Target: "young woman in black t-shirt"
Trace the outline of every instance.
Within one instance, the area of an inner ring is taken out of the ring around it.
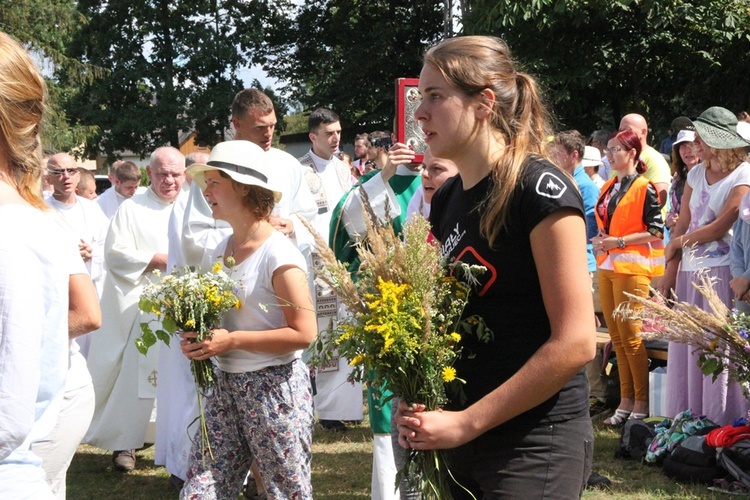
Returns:
[[[452,401],[444,410],[427,412],[422,405],[398,406],[399,444],[412,449],[447,449],[452,473],[476,498],[497,498],[523,495],[527,498],[574,498],[581,494],[590,470],[593,433],[588,415],[588,389],[582,368],[595,354],[595,328],[586,256],[586,233],[582,200],[572,180],[544,158],[544,141],[550,133],[547,115],[532,78],[515,70],[505,43],[492,37],[460,37],[444,41],[427,52],[419,83],[423,101],[416,112],[432,154],[455,161],[460,175],[446,182],[433,197],[431,220],[434,234],[448,258],[483,265],[488,268],[470,299],[465,316],[480,314],[494,333],[494,341],[481,345],[465,334],[462,355],[455,368],[465,381],[466,402]],[[458,486],[452,491],[457,499],[468,495]]]

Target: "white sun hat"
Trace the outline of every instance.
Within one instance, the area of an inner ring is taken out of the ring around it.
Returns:
[[[206,163],[194,163],[187,169],[187,173],[202,189],[206,188],[205,172],[211,170],[223,172],[240,184],[257,186],[271,191],[274,195],[275,202],[279,202],[283,194],[268,187],[271,169],[264,150],[250,141],[234,140],[217,144],[212,150]]]
[[[590,146],[585,146],[584,154],[582,160],[582,167],[594,167],[603,165],[600,152],[597,148]]]

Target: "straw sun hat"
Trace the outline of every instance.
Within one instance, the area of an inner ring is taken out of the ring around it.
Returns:
[[[750,123],[741,122],[739,123],[734,113],[722,107],[715,106],[704,111],[697,119],[693,121],[697,133],[705,144],[714,149],[732,149],[737,148],[750,147]]]
[[[261,148],[252,142],[240,140],[221,142],[215,146],[209,155],[209,159],[205,164],[194,163],[187,169],[187,173],[202,189],[206,188],[205,172],[210,170],[224,172],[231,178],[241,184],[261,187],[271,191],[274,195],[275,202],[279,202],[283,194],[270,188],[269,180],[272,176],[271,167],[267,161],[267,156]]]

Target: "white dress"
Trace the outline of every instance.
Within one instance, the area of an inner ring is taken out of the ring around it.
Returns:
[[[155,280],[159,277],[151,273],[143,274],[154,254],[168,252],[167,230],[172,204],[161,200],[150,187],[145,193],[136,195],[124,202],[113,218],[105,244],[107,271],[101,304],[103,321],[103,327],[92,335],[88,364],[96,394],[96,408],[90,428],[84,440],[90,444],[109,450],[125,450],[143,447],[156,396],[158,350],[158,342],[145,357],[137,351],[133,341],[141,335],[140,324],[154,317],[138,312],[138,302],[143,286],[150,280]]]

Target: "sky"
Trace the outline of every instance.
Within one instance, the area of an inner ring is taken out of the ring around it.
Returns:
[[[246,89],[251,86],[253,80],[257,78],[263,87],[269,86],[276,91],[281,85],[279,81],[269,77],[259,64],[248,68],[243,68],[239,73],[239,77],[243,82]]]

